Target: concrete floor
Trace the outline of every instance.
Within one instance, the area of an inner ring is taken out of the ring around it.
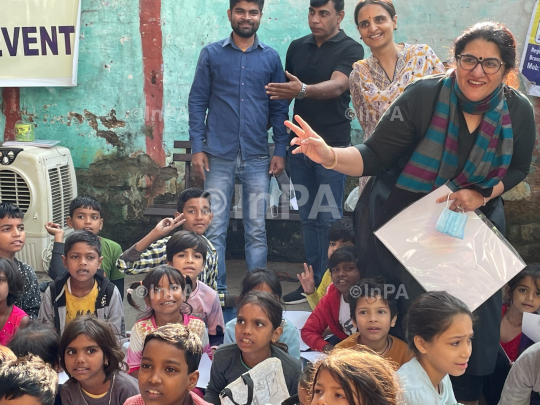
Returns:
[[[245,260],[228,260],[226,264],[227,266],[227,281],[228,291],[232,294],[239,294],[241,289],[241,283],[246,273]],[[283,272],[287,273],[293,277],[298,273],[303,272],[303,264],[297,263],[275,262],[269,262],[267,266],[277,272]],[[126,329],[128,332],[130,330],[141,313],[130,305],[124,297],[124,306]],[[284,295],[294,290],[300,286],[299,281],[293,282],[281,281],[283,295]],[[136,281],[142,280],[146,274],[140,274],[138,275],[127,275],[125,279],[125,289],[130,284]],[[286,310],[307,311],[311,311],[308,303],[286,306]],[[38,273],[37,275],[40,282],[44,280],[50,280],[45,273]],[[136,300],[137,303],[142,300]]]

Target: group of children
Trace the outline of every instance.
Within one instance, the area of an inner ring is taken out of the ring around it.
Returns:
[[[313,310],[301,332],[302,339],[314,350],[332,353],[334,348],[367,349],[388,360],[397,373],[400,383],[401,400],[407,404],[456,404],[449,376],[459,376],[464,374],[471,353],[472,323],[474,317],[463,302],[444,292],[432,292],[421,295],[412,305],[403,321],[405,338],[409,344],[389,333],[398,323],[396,295],[383,279],[361,279],[352,223],[346,219],[334,222],[329,231],[328,269],[324,275],[318,288],[315,288],[313,271],[305,264],[305,271],[298,276],[309,303]],[[516,393],[529,398],[523,405],[540,403],[538,392],[540,385],[540,377],[535,387],[529,383],[521,382],[517,390],[516,385],[519,380],[510,372],[516,359],[535,342],[522,333],[523,313],[537,313],[540,308],[540,264],[530,264],[505,286],[505,302],[502,307],[501,328],[501,349],[498,355],[495,371],[484,379],[483,390],[485,404],[515,404]],[[539,374],[540,369],[529,369],[535,374]]]
[[[0,403],[16,404],[18,399],[29,395],[38,404],[221,404],[220,393],[230,384],[269,358],[279,359],[290,398],[286,404],[302,403],[329,404],[456,404],[449,376],[463,375],[471,352],[473,315],[463,302],[444,292],[424,293],[413,302],[404,322],[406,342],[389,333],[399,320],[396,301],[382,279],[362,279],[352,224],[347,218],[334,222],[329,231],[328,268],[317,288],[311,267],[298,276],[313,312],[300,332],[283,316],[281,281],[271,269],[258,269],[245,275],[239,297],[217,292],[217,252],[204,234],[212,219],[210,195],[201,189],[190,188],[180,194],[174,218],[162,219],[149,234],[123,253],[117,243],[98,236],[103,224],[100,203],[92,197],[78,197],[71,202],[68,226],[74,229],[65,240],[61,225],[48,222],[45,227],[54,238],[49,273],[54,280],[41,286],[44,291],[42,299],[34,270],[14,257],[25,243],[23,212],[12,204],[0,203],[0,345],[12,349],[2,351],[0,370]],[[531,264],[506,286],[507,303],[502,307],[501,330],[501,350],[495,373],[486,379],[486,400],[491,404],[511,394],[522,379],[516,377],[511,365],[533,342],[521,333],[523,312],[535,313],[540,307],[540,266]],[[127,286],[127,302],[143,312],[128,335],[125,331],[123,301],[125,274],[134,274],[146,271],[145,279]],[[300,338],[313,350],[328,353],[326,357],[301,371]],[[204,352],[212,359],[209,386],[196,389],[199,362]],[[225,324],[222,307],[236,306],[238,317]],[[63,370],[68,376],[56,395],[58,382],[57,373]],[[20,378],[24,372],[28,381]]]

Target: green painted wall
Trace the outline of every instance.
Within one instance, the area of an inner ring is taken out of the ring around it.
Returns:
[[[145,152],[144,125],[144,101],[141,44],[139,28],[139,2],[135,0],[113,0],[109,1],[83,0],[79,65],[79,85],[75,88],[21,88],[21,106],[23,117],[36,123],[38,138],[60,139],[63,145],[71,148],[77,168],[85,168],[103,156]],[[230,29],[226,14],[228,1],[183,1],[163,0],[162,7],[164,98],[164,145],[169,154],[173,139],[187,139],[187,99],[198,55],[202,47],[229,34]],[[429,43],[442,59],[446,59],[453,39],[467,26],[482,19],[490,18],[505,22],[514,33],[521,44],[524,40],[534,1],[512,0],[501,2],[440,1],[436,2],[395,0],[395,5],[398,12],[398,30],[395,37],[400,41]],[[259,35],[264,42],[278,50],[283,60],[290,40],[308,34],[307,13],[308,1],[288,0],[271,0],[266,2]],[[358,36],[352,20],[354,5],[350,0],[346,5],[346,16],[342,28],[356,40]],[[0,133],[4,128],[4,118],[0,113]]]
[[[103,156],[143,149],[145,144],[140,121],[129,117],[128,113],[134,106],[142,103],[144,99],[142,88],[141,46],[139,30],[138,0],[121,0],[109,1],[83,0],[83,9],[81,19],[80,52],[78,73],[79,85],[73,88],[23,88],[20,93],[23,118],[32,120],[37,126],[36,131],[39,138],[62,140],[62,145],[71,149],[76,167],[85,168]],[[114,122],[113,115],[121,122]],[[103,117],[104,125],[99,117]]]
[[[94,194],[102,200],[110,218],[104,230],[116,239],[127,244],[145,230],[143,224],[136,233],[125,221],[142,219],[142,210],[151,202],[173,200],[183,185],[183,166],[171,164],[166,168],[152,162],[152,152],[146,150],[148,132],[145,124],[145,96],[139,9],[139,0],[82,0],[82,13],[79,63],[79,85],[74,88],[24,88],[20,90],[20,105],[23,119],[35,122],[37,138],[62,140],[62,145],[71,149],[77,169],[80,191]],[[229,35],[230,28],[226,13],[228,2],[223,0],[161,0],[161,30],[163,37],[163,112],[146,112],[164,115],[163,145],[170,164],[173,139],[188,139],[188,122],[187,101],[195,66],[201,47]],[[449,1],[395,0],[398,17],[397,41],[420,42],[430,44],[442,60],[446,60],[454,38],[468,26],[483,19],[494,19],[505,23],[515,34],[521,47],[524,43],[529,20],[534,4],[533,0],[480,1],[458,0]],[[284,60],[288,44],[294,39],[309,33],[307,22],[308,0],[267,0],[259,34],[262,41],[276,49]],[[355,39],[359,38],[353,23],[354,2],[347,0],[345,21],[341,27]],[[5,118],[0,111],[0,134],[4,134]],[[359,125],[354,122],[354,138],[361,139]]]

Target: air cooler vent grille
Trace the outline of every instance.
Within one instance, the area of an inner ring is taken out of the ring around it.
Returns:
[[[69,215],[69,207],[70,203],[73,198],[71,180],[69,174],[69,169],[67,165],[61,166],[49,169],[48,172],[51,188],[53,222],[62,225],[60,226],[65,226],[65,221]]]
[[[10,170],[0,170],[0,201],[4,202],[8,202],[16,205],[23,210],[25,214],[30,205],[30,191],[27,183],[20,175]]]

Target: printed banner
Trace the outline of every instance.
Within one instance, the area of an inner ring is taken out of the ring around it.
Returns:
[[[77,86],[77,73],[79,44],[80,16],[81,11],[80,0],[0,0],[0,87],[26,87],[71,86]]]
[[[534,96],[540,96],[540,12],[539,3],[537,0],[533,11],[526,40],[526,45],[522,55],[522,58],[520,68],[528,94]]]

